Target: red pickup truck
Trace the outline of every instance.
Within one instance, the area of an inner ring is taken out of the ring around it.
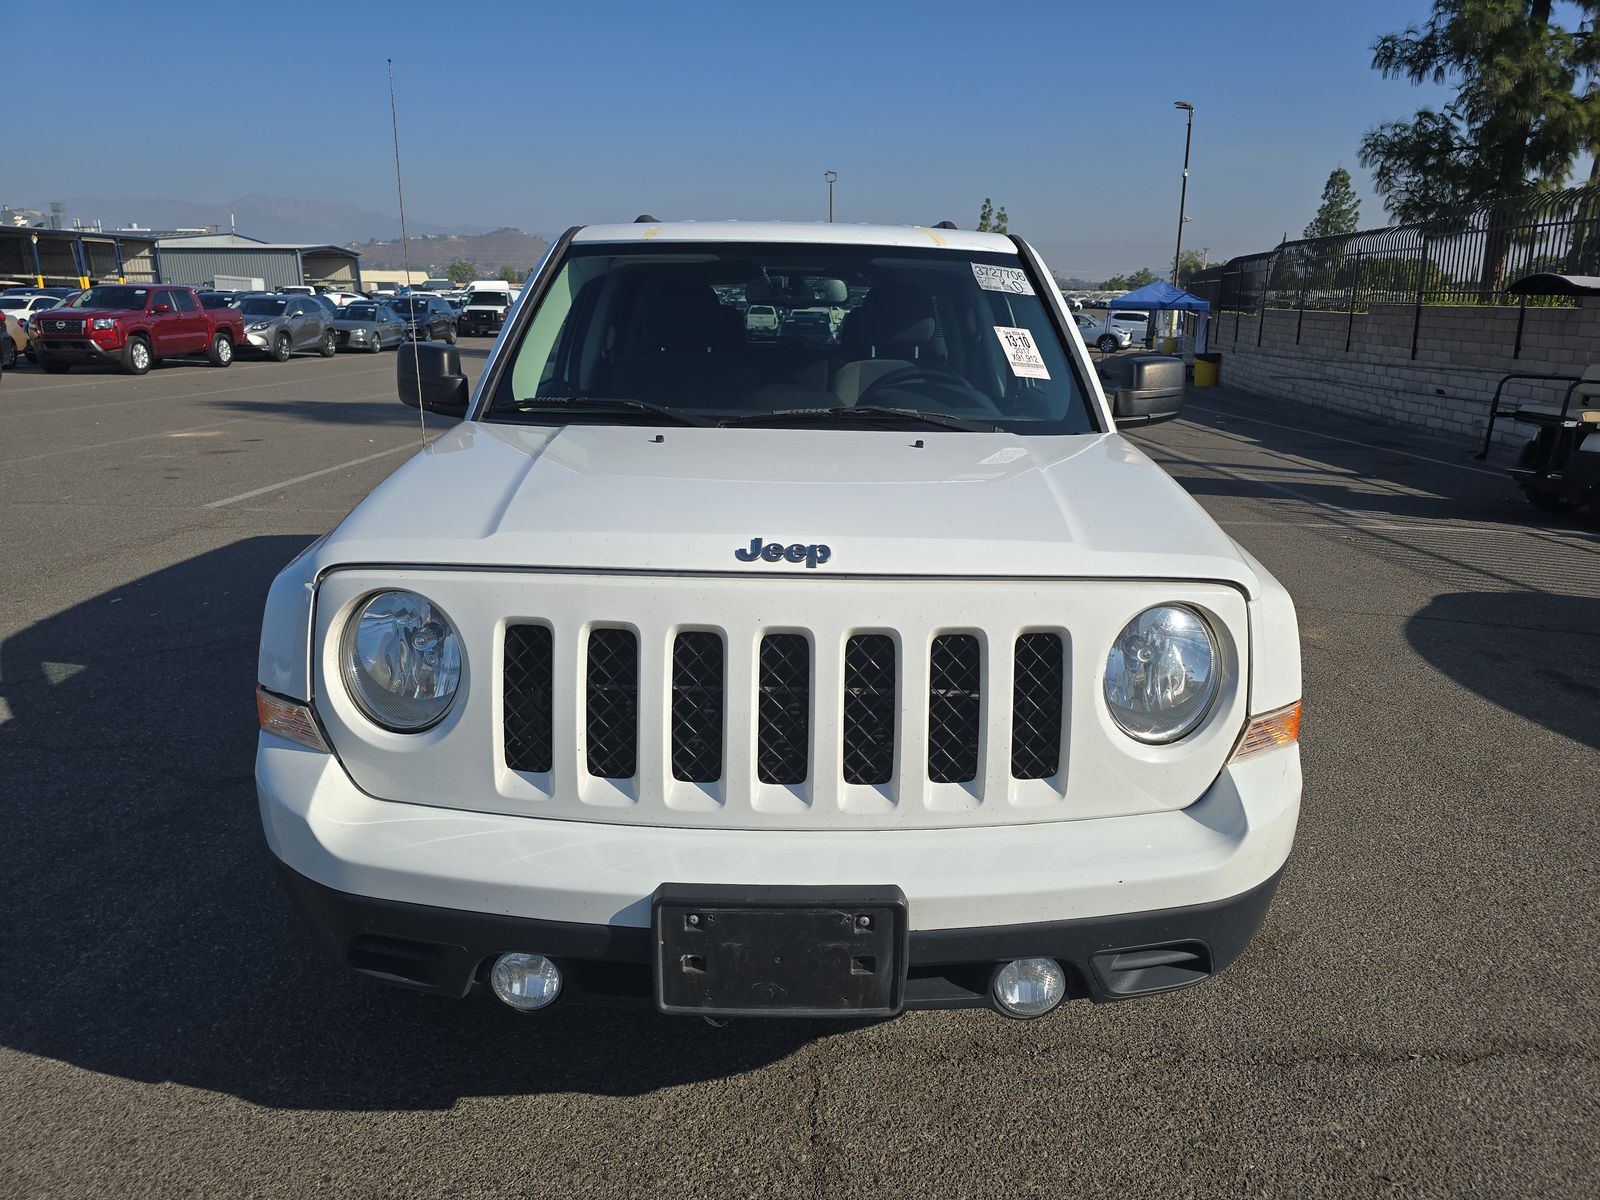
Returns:
[[[46,373],[65,373],[75,364],[115,364],[131,374],[143,375],[160,358],[204,355],[213,366],[226,367],[233,361],[235,347],[244,342],[243,321],[237,309],[205,309],[191,288],[157,284],[110,284],[91,287],[64,305],[39,314],[32,323],[32,346],[35,359]]]

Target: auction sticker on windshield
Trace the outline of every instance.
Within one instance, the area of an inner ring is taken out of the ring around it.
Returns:
[[[996,326],[994,330],[1006,355],[1009,364],[1014,374],[1020,377],[1048,380],[1050,376],[1046,365],[1029,330],[1025,328]]]
[[[981,289],[1020,295],[1035,295],[1025,271],[1021,269],[972,263],[971,267],[976,280]]]

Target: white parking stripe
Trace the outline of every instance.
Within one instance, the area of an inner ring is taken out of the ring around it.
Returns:
[[[289,487],[329,474],[399,453],[417,450],[416,443],[409,443],[382,451],[258,488],[230,497],[205,504],[205,509],[216,509]]]
[[[1406,450],[1318,432],[1300,427],[1278,423],[1255,417],[1224,410],[1203,408],[1189,403],[1185,410],[1196,410],[1231,420],[1242,420],[1281,430],[1355,446],[1382,453],[1390,453],[1459,470],[1502,478],[1505,472],[1437,458]]]

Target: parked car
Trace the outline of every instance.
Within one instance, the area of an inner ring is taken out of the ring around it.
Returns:
[[[56,307],[62,303],[64,296],[39,291],[27,294],[10,294],[0,295],[0,310],[8,313],[16,319],[25,331],[29,329],[31,317],[38,312]]]
[[[1143,311],[1110,311],[1107,319],[1110,324],[1127,330],[1135,342],[1141,343],[1145,341],[1149,327],[1149,313]]]
[[[114,284],[93,286],[60,306],[37,315],[32,326],[31,348],[36,362],[48,373],[64,373],[74,365],[118,365],[131,374],[143,374],[163,358],[204,355],[214,367],[228,367],[245,335],[239,315],[231,309],[205,309],[193,289],[175,286]]]
[[[1103,353],[1109,353],[1128,347],[1132,341],[1132,335],[1128,329],[1104,319],[1100,319],[1081,313],[1074,313],[1073,317],[1086,344],[1096,347]]]
[[[827,309],[792,309],[783,320],[782,334],[787,339],[815,345],[829,342],[832,338],[832,327]]]
[[[336,354],[337,342],[332,319],[311,295],[259,293],[244,296],[238,303],[248,347],[279,362],[285,362],[295,352],[315,350],[325,358]]]
[[[776,308],[770,305],[752,304],[745,310],[745,328],[748,333],[771,337],[775,337],[779,334],[780,322]]]
[[[546,256],[537,293],[491,350],[474,395],[457,348],[422,342],[396,356],[399,398],[458,420],[285,568],[268,592],[258,661],[256,782],[266,841],[300,910],[341,963],[371,977],[450,997],[488,991],[519,1012],[605,999],[698,1016],[884,1018],[908,1008],[984,1006],[1013,1017],[1040,1017],[1067,999],[1119,1000],[1201,983],[1235,960],[1261,925],[1291,851],[1301,801],[1299,640],[1288,592],[1122,432],[1180,415],[1185,364],[1170,356],[1128,356],[1108,394],[1078,338],[1063,337],[1038,255],[1020,239],[948,229],[932,240],[907,228],[768,224],[692,222],[574,229]],[[851,288],[837,346],[789,346],[761,373],[714,288],[804,272]]]
[[[365,301],[367,297],[358,292],[334,290],[322,294],[341,309],[352,302]]]
[[[284,285],[275,289],[276,293],[296,295],[314,296],[318,293],[314,287],[306,285]]]
[[[458,332],[463,335],[492,336],[498,333],[503,324],[511,302],[510,286],[501,283],[496,287],[492,281],[475,283],[468,292],[458,320]]]
[[[0,312],[0,365],[9,368],[15,365],[18,356],[28,345],[28,336],[18,320],[8,312]]]
[[[335,303],[331,297],[324,293],[316,293],[311,297],[323,310],[331,322],[337,320],[341,310],[339,305]]]
[[[417,340],[440,340],[453,345],[457,339],[458,314],[443,298],[434,295],[414,294],[397,298],[391,305],[394,312],[404,321],[406,337]]]
[[[201,291],[197,293],[203,307],[210,309],[219,309],[233,307],[239,298],[240,294],[235,292],[210,290],[212,291]]]
[[[370,301],[358,301],[345,306],[333,324],[339,348],[366,351],[376,353],[388,346],[397,346],[407,338],[407,325],[389,304]]]

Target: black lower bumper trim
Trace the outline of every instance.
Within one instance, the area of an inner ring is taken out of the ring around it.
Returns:
[[[1260,928],[1281,876],[1281,871],[1253,889],[1214,903],[1136,913],[1021,925],[910,932],[903,1008],[990,1007],[989,981],[997,965],[1021,957],[1054,957],[1067,971],[1069,997],[1105,1002],[1171,990],[1210,978],[1235,960]],[[484,980],[495,956],[513,950],[541,953],[556,961],[563,971],[562,1002],[649,1004],[655,1000],[653,939],[651,929],[533,919],[448,909],[360,896],[327,888],[280,863],[286,886],[306,920],[337,961],[358,972],[399,985],[451,996],[465,996]]]

